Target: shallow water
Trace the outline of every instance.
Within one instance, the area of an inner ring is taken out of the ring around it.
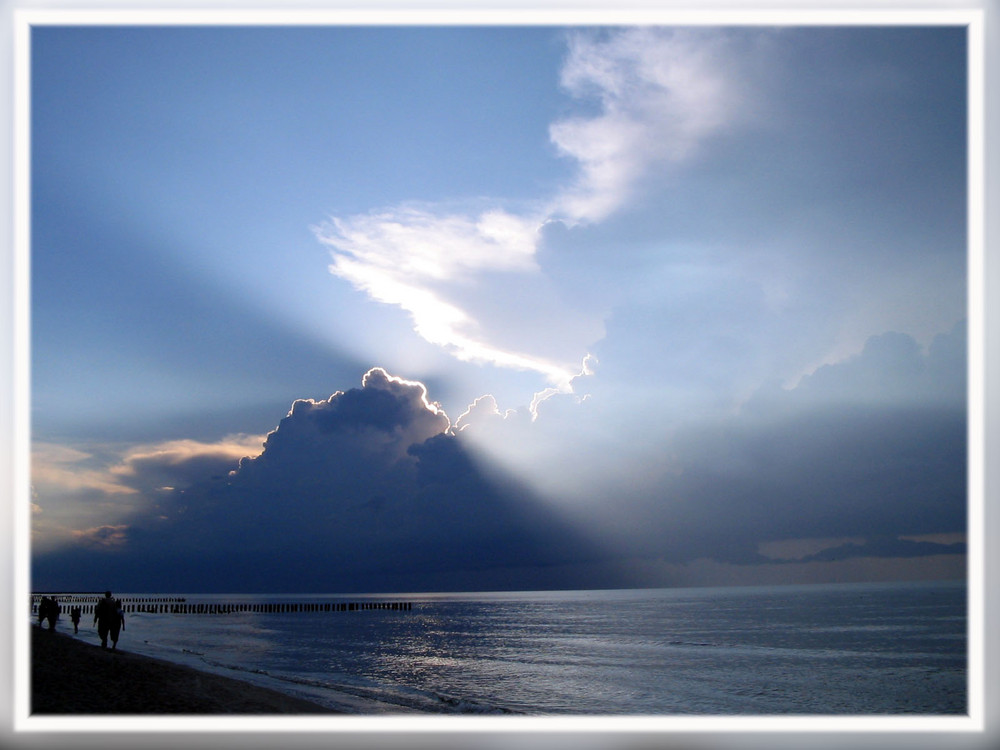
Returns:
[[[966,586],[960,582],[604,591],[440,594],[402,594],[367,597],[335,595],[186,595],[187,602],[277,602],[410,601],[410,611],[371,610],[346,612],[244,613],[205,615],[130,613],[120,647],[256,682],[342,710],[365,713],[390,712],[689,715],[694,714],[962,714],[966,712]],[[85,616],[79,637],[96,642],[96,635]]]

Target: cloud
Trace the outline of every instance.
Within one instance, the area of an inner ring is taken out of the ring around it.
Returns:
[[[710,137],[737,120],[749,94],[745,80],[741,82],[732,37],[714,30],[641,27],[608,33],[580,32],[571,36],[569,54],[561,75],[562,86],[576,98],[597,100],[600,108],[599,115],[581,115],[553,123],[549,136],[561,152],[579,162],[577,181],[554,200],[553,215],[573,221],[594,222],[606,218],[632,198],[641,179],[665,165],[676,164],[692,158]]]
[[[44,442],[38,442],[32,445],[32,482],[35,493],[42,497],[51,492],[83,492],[90,491],[114,495],[121,494],[135,494],[135,489],[121,484],[93,464],[94,454],[67,446]]]
[[[416,334],[462,361],[540,374],[550,392],[567,392],[590,345],[604,335],[605,308],[592,300],[565,295],[538,262],[544,226],[554,220],[596,222],[619,210],[632,197],[643,177],[662,166],[691,158],[706,139],[734,120],[747,87],[738,83],[729,36],[710,31],[629,29],[602,34],[580,33],[570,36],[570,51],[561,75],[562,87],[575,98],[597,98],[601,110],[554,122],[549,135],[561,154],[579,163],[578,178],[552,196],[533,196],[516,204],[496,198],[484,209],[459,208],[454,204],[405,204],[347,217],[334,217],[315,230],[318,239],[330,249],[333,261],[328,270],[377,302],[400,307],[410,315]]]
[[[796,562],[831,561],[843,560],[859,557],[886,557],[899,558],[920,557],[944,554],[967,554],[967,545],[962,542],[943,544],[924,541],[920,542],[889,536],[869,538],[860,543],[851,542],[825,549],[796,561]]]
[[[193,440],[175,440],[156,444],[137,446],[128,449],[119,464],[111,468],[110,472],[119,482],[132,489],[146,491],[163,488],[185,487],[208,476],[227,474],[236,468],[241,458],[260,454],[264,436],[233,435],[211,443]]]
[[[892,333],[870,338],[862,354],[843,362],[822,367],[793,389],[762,388],[739,414],[712,427],[694,426],[679,432],[676,442],[682,472],[665,488],[673,508],[668,515],[677,528],[727,528],[754,543],[812,537],[885,537],[966,531],[966,422],[964,398],[964,326],[959,326],[922,353],[911,338]],[[872,554],[875,546],[865,546],[862,551]],[[854,552],[849,543],[840,550]]]
[[[232,435],[212,443],[193,440],[177,440],[128,447],[120,453],[113,446],[94,446],[90,452],[64,445],[41,442],[33,444],[32,469],[33,490],[38,497],[56,493],[96,493],[104,496],[133,495],[163,487],[183,487],[214,474],[225,474],[237,467],[240,458],[260,453],[263,436]]]
[[[73,536],[86,547],[103,549],[110,548],[119,548],[125,545],[127,540],[126,532],[129,526],[122,524],[118,525],[108,525],[72,532]]]
[[[163,514],[158,503],[177,488],[183,489],[214,475],[221,477],[237,467],[240,457],[259,452],[263,437],[236,435],[212,443],[190,440],[180,440],[126,447],[93,444],[85,450],[76,447],[42,442],[33,445],[32,483],[32,537],[35,548],[44,551],[61,547],[69,541],[94,547],[125,547],[129,534],[129,522],[137,518],[155,518]]]
[[[471,427],[474,429],[476,425],[489,425],[495,420],[503,420],[516,414],[515,410],[508,410],[501,412],[495,398],[491,395],[487,394],[476,399],[456,421],[456,430],[460,432]]]
[[[896,558],[901,559],[947,555],[963,555],[967,554],[966,533],[951,533],[911,537],[893,535],[864,537],[819,539],[789,539],[760,543],[759,552],[773,562],[785,564],[841,561],[859,558]]]
[[[535,258],[543,216],[520,216],[495,208],[474,215],[449,212],[445,208],[408,206],[367,215],[335,219],[316,229],[318,239],[330,249],[334,260],[329,270],[378,302],[396,305],[410,314],[416,334],[462,361],[539,373],[546,382],[561,386],[574,376],[573,362],[581,357],[578,349],[600,334],[599,324],[560,302],[540,278]],[[570,348],[559,337],[569,334],[576,347]]]
[[[734,564],[767,564],[761,545],[812,538],[851,537],[861,543],[867,538],[966,531],[965,326],[960,324],[922,350],[911,337],[893,332],[871,337],[859,355],[820,368],[791,389],[772,384],[760,388],[738,409],[672,411],[650,399],[674,400],[675,396],[662,380],[672,374],[639,367],[625,375],[598,367],[587,383],[594,397],[577,404],[567,397],[544,403],[534,423],[500,411],[493,399],[483,398],[458,419],[458,429],[482,454],[506,467],[585,528],[599,529],[601,542],[611,550],[684,564],[704,556]],[[958,548],[938,547],[935,552],[952,553]],[[874,547],[864,547],[864,554],[875,556]]]
[[[149,500],[125,515],[78,527],[74,545],[36,555],[35,570],[42,580],[70,569],[82,578],[103,567],[102,549],[135,561],[139,587],[188,588],[194,580],[218,590],[256,588],[335,590],[476,587],[584,586],[614,580],[616,585],[649,585],[657,569],[669,580],[685,580],[683,569],[709,559],[739,579],[732,566],[785,566],[787,576],[821,574],[820,566],[855,560],[897,560],[922,560],[919,569],[964,553],[946,536],[966,531],[965,412],[960,397],[964,326],[920,350],[911,339],[890,333],[872,338],[858,356],[817,370],[793,389],[764,388],[739,412],[713,420],[662,425],[655,410],[623,412],[612,430],[606,418],[617,406],[599,386],[593,400],[562,393],[543,403],[535,420],[527,410],[502,410],[491,396],[480,397],[453,423],[421,384],[373,367],[356,387],[318,401],[296,400],[256,456],[244,456],[230,473],[221,473],[219,457],[194,462],[202,447],[182,442],[128,453],[130,460],[110,462],[120,480],[123,465],[136,471],[128,478]],[[166,470],[188,484],[154,492]],[[779,549],[805,549],[791,565]],[[588,383],[602,378],[601,368],[588,368]]]
[[[276,429],[266,437],[261,455],[241,461],[235,477],[258,466],[268,467],[280,456],[304,456],[306,461],[313,454],[331,452],[331,447],[352,453],[380,454],[387,462],[402,459],[410,445],[451,429],[450,420],[439,405],[428,400],[426,387],[421,383],[389,375],[383,368],[371,368],[363,377],[361,388],[335,393],[324,401],[297,400]]]
[[[578,332],[589,327],[569,318],[535,282],[526,280],[539,273],[535,258],[541,217],[518,216],[495,208],[474,216],[449,213],[434,207],[418,209],[410,206],[362,216],[335,219],[316,230],[319,240],[330,248],[334,259],[329,271],[380,302],[399,306],[411,315],[415,332],[429,342],[445,349],[459,360],[540,373],[548,383],[563,384],[574,375],[566,357],[554,360],[538,342],[537,331],[553,324],[560,331],[574,330],[577,345],[585,345]],[[537,333],[518,341],[504,341],[501,331],[488,330],[484,321],[498,316],[510,327],[531,316]],[[510,286],[523,290],[533,283],[538,293],[532,299],[508,294]]]
[[[487,210],[474,217],[458,214],[442,214],[439,209],[404,206],[393,210],[341,219],[334,218],[328,228],[332,234],[320,236],[340,251],[331,270],[336,274],[364,283],[375,283],[363,275],[362,268],[377,267],[392,271],[397,278],[415,278],[427,281],[467,281],[480,271],[534,271],[537,219],[525,219],[497,209]]]
[[[352,590],[423,583],[447,587],[449,575],[481,575],[481,581],[507,587],[514,567],[540,568],[590,557],[594,548],[535,497],[531,489],[508,473],[487,470],[451,428],[449,417],[428,398],[425,386],[373,367],[363,378],[362,387],[338,392],[323,401],[298,400],[265,441],[260,455],[243,458],[234,472],[160,494],[153,509],[130,516],[125,523],[97,526],[74,534],[81,546],[37,558],[35,570],[42,577],[71,561],[80,578],[100,568],[99,548],[114,546],[117,555],[133,556],[144,579],[140,586],[189,586],[196,569],[200,586],[293,588],[304,585],[325,590]]]
[[[934,336],[925,353],[912,336],[897,332],[889,332],[869,337],[860,352],[841,361],[821,366],[801,378],[795,388],[786,389],[773,382],[759,389],[744,407],[748,411],[763,414],[778,414],[790,407],[817,407],[834,404],[852,406],[919,406],[925,408],[964,408],[967,396],[966,385],[967,347],[966,320],[956,323],[950,331]]]

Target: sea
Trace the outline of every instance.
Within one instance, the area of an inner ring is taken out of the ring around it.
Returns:
[[[125,598],[182,598],[190,605],[247,604],[312,603],[317,611],[271,612],[242,611],[217,614],[128,613],[119,648],[245,680],[353,714],[689,715],[958,715],[967,713],[967,589],[964,581],[709,588],[457,593],[351,594],[198,594],[116,593]],[[84,616],[77,639],[99,643],[91,616]],[[66,605],[57,629],[72,633]],[[325,611],[347,601],[360,605],[349,611]],[[375,608],[378,603],[407,602],[406,608]]]

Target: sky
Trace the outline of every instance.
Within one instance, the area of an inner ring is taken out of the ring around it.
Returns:
[[[966,43],[964,27],[529,26],[34,27],[31,37],[31,576],[34,590],[337,592],[693,586],[964,577],[967,518],[967,302]]]

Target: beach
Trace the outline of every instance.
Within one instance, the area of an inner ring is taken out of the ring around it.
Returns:
[[[33,626],[31,645],[31,711],[32,715],[129,714],[331,714],[336,712],[313,703],[241,681],[121,650],[111,651],[78,640],[67,634],[47,631]]]

